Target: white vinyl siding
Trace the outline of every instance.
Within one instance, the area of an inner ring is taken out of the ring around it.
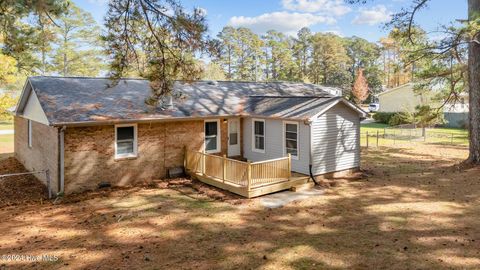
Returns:
[[[253,151],[253,127],[254,123],[252,118],[245,118],[244,121],[243,130],[244,138],[242,142],[244,151],[244,156],[245,158],[254,162],[270,159],[285,157],[286,155],[284,147],[284,121],[273,119],[255,119],[265,121],[265,152],[261,152]],[[303,121],[296,122],[298,125],[298,151],[299,155],[298,159],[292,158],[292,171],[299,172],[299,173],[308,174],[309,156],[309,126],[304,124]]]
[[[137,157],[137,124],[128,124],[126,125],[115,125],[115,159],[128,158]]]
[[[205,137],[204,147],[206,153],[217,153],[221,151],[220,144],[221,144],[220,139],[220,122],[217,118],[217,120],[209,120],[205,121],[204,125]]]
[[[311,127],[312,133],[312,170],[314,175],[316,175],[359,167],[360,156],[359,133],[360,122],[358,114],[343,104],[339,103],[317,118],[313,120]]]
[[[33,120],[39,123],[46,124],[44,125],[49,125],[49,122],[42,108],[38,99],[37,95],[32,91],[23,110],[22,115],[24,118]]]

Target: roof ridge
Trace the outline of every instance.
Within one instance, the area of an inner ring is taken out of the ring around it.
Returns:
[[[273,84],[294,84],[309,85],[322,88],[320,87],[336,88],[340,89],[340,87],[316,84],[312,83],[301,82],[291,81],[257,81],[237,80],[239,81],[233,80],[211,80],[203,79],[201,80],[194,80],[191,82],[205,82],[207,83],[213,81],[227,83],[242,83]],[[72,75],[68,76],[52,75],[37,75],[35,76],[28,76],[28,78],[42,78],[40,77],[48,78],[71,79],[106,79],[111,80],[111,78],[106,76],[76,76]],[[137,77],[122,77],[118,80],[137,80],[148,81],[148,79]],[[177,82],[189,82],[186,80],[174,80]]]
[[[261,97],[280,98],[331,98],[338,97],[328,94],[326,96],[316,95],[301,95],[303,96],[295,95],[248,95],[248,97]]]
[[[50,75],[40,75],[36,76],[28,76],[28,78],[42,78],[40,77],[49,78],[57,78],[64,79],[62,78],[71,79],[112,79],[109,77],[102,77],[84,76],[68,76]],[[120,80],[148,80],[143,78],[125,77],[121,77]]]

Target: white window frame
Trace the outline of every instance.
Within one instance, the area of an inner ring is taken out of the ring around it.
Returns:
[[[287,156],[286,141],[286,125],[288,124],[292,124],[296,125],[297,129],[297,155],[291,155],[292,159],[298,160],[299,159],[300,151],[300,141],[299,126],[299,122],[291,121],[283,121],[283,152],[284,156]]]
[[[252,122],[252,151],[254,152],[261,153],[265,153],[267,139],[266,141],[266,123],[264,119],[261,119],[253,118],[251,124]],[[263,136],[264,140],[264,149],[257,149],[255,146],[255,122],[263,122],[264,128],[264,132]]]
[[[217,153],[221,152],[221,137],[220,120],[218,119],[214,119],[210,120],[205,120],[204,123],[204,133],[203,148],[206,154],[207,153]],[[206,123],[210,123],[211,122],[216,122],[217,124],[216,147],[217,145],[216,149],[210,150],[206,150],[206,128],[205,130]]]
[[[28,119],[27,120],[27,139],[28,147],[31,148],[32,148],[32,120]]]
[[[115,149],[115,159],[134,158],[136,158],[138,155],[138,143],[137,128],[137,124],[117,124],[119,125],[115,125],[115,143],[114,141]],[[133,127],[134,129],[134,136],[133,153],[125,154],[118,154],[117,151],[117,128],[119,128],[120,127]]]

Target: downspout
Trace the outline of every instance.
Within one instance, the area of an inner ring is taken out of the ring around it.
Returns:
[[[58,145],[59,153],[58,158],[59,156],[59,163],[58,161],[59,166],[58,189],[58,193],[63,195],[64,191],[64,133],[66,129],[66,126],[62,126],[59,131],[59,136]]]
[[[313,157],[313,152],[312,147],[313,143],[312,128],[312,122],[309,120],[305,121],[305,123],[309,128],[309,142],[310,140],[309,147],[309,175],[315,185],[318,185],[317,181],[316,181],[312,171],[313,163],[312,165]]]

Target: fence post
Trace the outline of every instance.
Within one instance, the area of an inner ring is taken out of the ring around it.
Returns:
[[[385,139],[386,132],[386,128],[384,128],[383,138]]]
[[[51,180],[49,171],[48,168],[45,172],[46,179],[47,183],[48,195],[48,199],[51,199],[52,197],[51,184]]]
[[[291,176],[291,153],[288,153],[288,177],[290,180]]]
[[[366,146],[368,149],[369,145],[369,135],[367,130],[366,135]]]
[[[377,129],[376,134],[376,146],[378,149],[379,143],[379,132]]]
[[[222,179],[224,183],[225,181],[226,175],[227,159],[225,153],[223,156],[223,175]]]
[[[393,143],[395,146],[396,138],[396,134],[394,133],[396,133],[394,129],[393,134]]]
[[[250,191],[251,187],[251,161],[249,161],[251,160],[247,161],[247,191]]]

